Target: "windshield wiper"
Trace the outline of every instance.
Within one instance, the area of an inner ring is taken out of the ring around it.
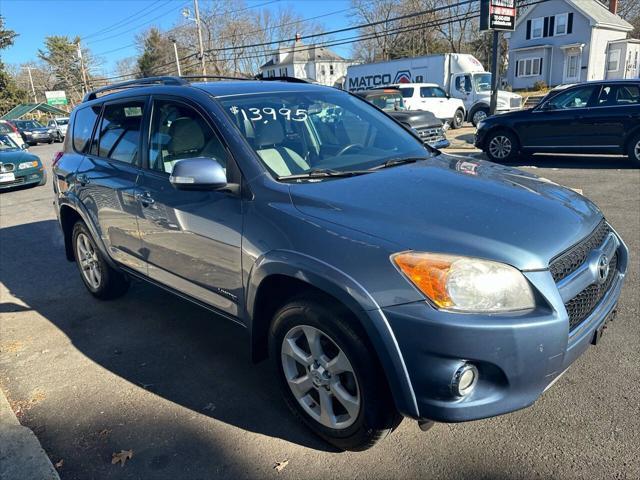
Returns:
[[[364,174],[371,173],[371,170],[348,170],[344,171],[338,170],[321,168],[317,168],[304,173],[284,176],[280,176],[278,180],[285,180],[304,179],[313,178],[336,177],[349,177]]]
[[[393,158],[386,161],[382,164],[372,167],[368,170],[371,171],[378,170],[395,166],[410,163],[414,163],[418,161],[427,159],[429,157],[401,157],[397,158]]]

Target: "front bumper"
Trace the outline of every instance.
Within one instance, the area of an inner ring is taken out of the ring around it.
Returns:
[[[627,249],[621,241],[617,251],[622,260],[611,287],[591,313],[578,327],[570,333],[568,316],[554,280],[548,271],[526,272],[526,276],[541,297],[540,306],[532,311],[505,315],[458,314],[436,310],[424,301],[390,307],[383,309],[400,347],[416,399],[420,418],[443,422],[462,422],[504,414],[529,406],[589,347],[597,331],[614,312],[620,294],[627,266]],[[474,364],[479,372],[479,380],[474,390],[464,398],[455,397],[451,387],[454,374],[466,361]]]
[[[28,185],[38,183],[42,181],[45,174],[43,169],[33,168],[22,170],[14,171],[14,180],[0,182],[0,190],[5,189],[11,188],[24,185]]]

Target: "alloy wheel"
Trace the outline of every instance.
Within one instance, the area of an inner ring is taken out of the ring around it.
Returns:
[[[640,161],[640,139],[635,145],[634,150],[634,154],[637,161]]]
[[[102,278],[102,274],[96,250],[92,242],[85,233],[79,233],[76,238],[76,247],[77,257],[80,264],[80,269],[85,280],[95,291],[101,286]]]
[[[478,110],[473,116],[473,121],[474,125],[476,125],[487,118],[487,113],[483,110]]]
[[[462,111],[461,110],[457,110],[455,114],[454,121],[455,125],[459,127],[464,123],[464,115]]]
[[[347,356],[327,334],[314,327],[306,325],[298,325],[289,330],[282,341],[281,360],[286,381],[293,395],[307,414],[325,427],[336,429],[345,429],[352,425],[357,419],[361,409],[361,395],[354,369]]]
[[[489,151],[492,157],[499,159],[504,159],[508,157],[511,153],[512,149],[512,143],[510,139],[506,136],[502,135],[495,135],[491,140],[489,144]]]

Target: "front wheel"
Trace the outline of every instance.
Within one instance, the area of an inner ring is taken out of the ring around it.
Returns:
[[[485,142],[485,147],[484,151],[489,159],[494,162],[508,162],[514,160],[518,154],[519,146],[518,141],[514,134],[510,132],[502,130],[489,133]]]
[[[462,109],[458,109],[455,113],[453,118],[451,122],[451,126],[453,129],[457,129],[462,127],[464,122],[465,116],[464,112]]]
[[[488,117],[490,112],[489,108],[485,107],[482,107],[475,110],[472,115],[471,118],[473,126],[476,127],[480,122]]]
[[[81,277],[86,287],[92,295],[103,300],[107,300],[116,298],[124,294],[128,290],[129,284],[128,279],[121,273],[117,271],[107,264],[87,227],[83,221],[79,221],[74,225],[73,232],[73,242],[75,259],[81,274]]]
[[[342,309],[331,307],[328,300],[321,298],[306,297],[290,302],[277,312],[270,328],[269,341],[270,356],[276,371],[285,401],[293,413],[318,435],[328,442],[341,449],[359,451],[369,448],[388,434],[399,424],[402,418],[395,408],[385,377],[362,333],[353,323],[355,319]]]
[[[633,161],[640,166],[640,133],[634,136],[629,143],[627,152],[629,159]]]

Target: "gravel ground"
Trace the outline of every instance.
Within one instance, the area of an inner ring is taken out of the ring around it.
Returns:
[[[112,302],[98,302],[86,292],[74,264],[65,261],[60,232],[52,209],[51,177],[48,186],[0,193],[0,299],[0,383],[20,421],[35,432],[63,479],[346,478],[471,478],[476,479],[583,478],[587,479],[640,478],[640,329],[639,324],[640,170],[630,168],[626,159],[604,159],[536,157],[523,168],[579,190],[597,203],[631,248],[632,263],[620,303],[619,314],[597,347],[589,349],[555,385],[531,408],[497,418],[459,425],[438,424],[428,432],[421,432],[415,422],[405,421],[394,434],[372,450],[361,453],[341,453],[333,451],[293,420],[281,402],[267,364],[250,364],[243,330],[157,288],[136,282],[126,297]],[[122,467],[111,463],[113,453],[131,449],[134,456]],[[57,145],[31,148],[49,165]],[[289,462],[279,471],[274,468],[275,462]]]

